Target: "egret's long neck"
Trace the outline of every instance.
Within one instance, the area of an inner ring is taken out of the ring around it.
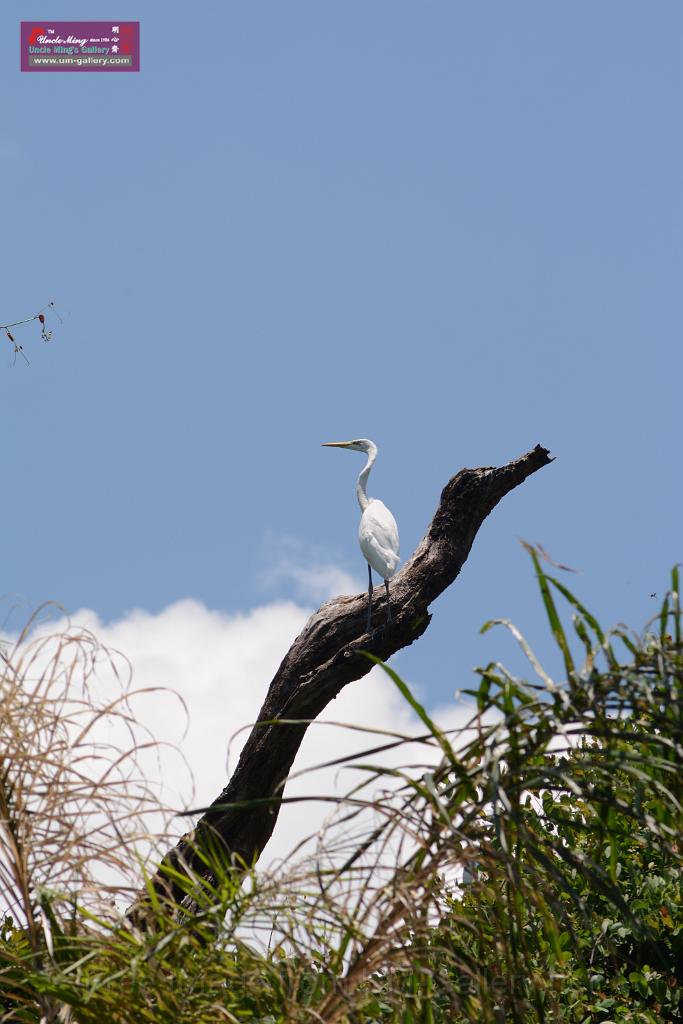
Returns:
[[[368,450],[368,460],[364,468],[358,478],[356,491],[359,504],[362,511],[364,511],[369,503],[366,487],[369,474],[377,455],[377,448],[374,446]]]

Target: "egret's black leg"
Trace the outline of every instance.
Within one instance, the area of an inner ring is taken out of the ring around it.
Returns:
[[[389,581],[385,579],[384,582],[387,600],[387,624],[391,625],[393,620],[392,619],[391,607],[389,593]]]
[[[368,575],[369,579],[368,594],[368,609],[367,628],[367,632],[370,633],[372,628],[372,600],[373,588],[371,567],[368,563]]]

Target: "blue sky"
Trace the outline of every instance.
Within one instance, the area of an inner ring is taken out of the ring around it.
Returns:
[[[2,7],[0,166],[3,228],[0,323],[27,316],[54,298],[64,320],[48,348],[30,325],[21,337],[32,366],[0,360],[4,529],[0,591],[36,605],[49,598],[113,621],[135,607],[155,612],[184,597],[224,612],[244,611],[283,598],[303,599],[291,563],[323,572],[334,566],[363,582],[354,487],[362,456],[320,449],[319,442],[367,435],[381,448],[370,487],[397,515],[405,557],[421,538],[446,480],[461,467],[501,463],[542,442],[558,459],[502,504],[482,529],[458,583],[437,603],[427,636],[399,659],[399,666],[435,702],[468,684],[473,664],[511,655],[509,640],[476,632],[487,617],[511,617],[536,640],[545,632],[530,570],[516,537],[539,541],[558,559],[583,570],[573,584],[603,618],[639,626],[654,612],[671,565],[681,557],[680,468],[683,9],[679,3],[415,2],[204,2],[199,15],[180,3],[77,3],[56,17],[140,19],[143,69],[139,74],[22,74],[18,71],[20,3],[9,0]]]

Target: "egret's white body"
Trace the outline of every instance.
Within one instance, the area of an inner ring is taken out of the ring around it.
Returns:
[[[399,540],[397,524],[392,514],[381,500],[369,498],[361,517],[358,534],[361,550],[366,560],[385,582],[394,575],[399,563]]]
[[[371,627],[372,597],[372,580],[371,569],[375,569],[384,581],[387,597],[388,622],[391,622],[391,609],[389,603],[389,580],[395,573],[399,563],[399,537],[397,524],[392,514],[383,502],[367,495],[367,480],[377,455],[377,446],[369,439],[358,439],[353,441],[329,443],[323,446],[341,447],[350,450],[367,452],[368,460],[358,479],[356,491],[362,514],[359,527],[359,541],[362,552],[368,564],[369,580],[368,631]]]

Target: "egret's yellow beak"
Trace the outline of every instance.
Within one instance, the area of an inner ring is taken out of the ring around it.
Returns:
[[[324,443],[320,446],[329,447],[335,447],[346,448],[350,446],[353,442],[331,442],[327,443]]]

